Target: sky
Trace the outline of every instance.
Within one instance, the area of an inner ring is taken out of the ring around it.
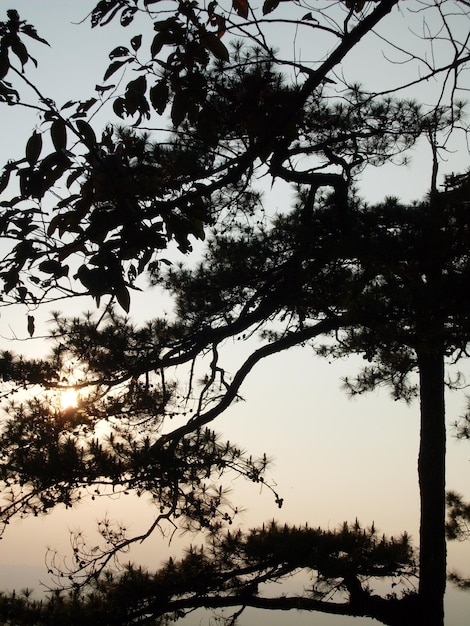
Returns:
[[[341,379],[358,371],[363,361],[357,357],[330,363],[315,356],[309,348],[295,348],[258,365],[241,390],[244,400],[233,406],[212,426],[225,437],[242,445],[255,455],[266,453],[274,460],[268,474],[286,503],[280,511],[267,491],[233,480],[234,501],[240,500],[246,509],[239,522],[252,527],[273,518],[285,522],[334,528],[345,520],[374,524],[386,534],[400,534],[405,530],[418,539],[417,457],[419,429],[418,403],[405,404],[392,401],[386,388],[351,401],[341,389]],[[81,97],[102,81],[108,51],[140,32],[132,26],[122,32],[112,28],[90,30],[87,24],[77,25],[94,3],[89,0],[42,0],[41,4],[32,0],[0,1],[0,16],[12,6],[38,29],[39,34],[50,42],[51,48],[33,44],[32,49],[40,64],[34,76],[58,102]],[[105,512],[127,520],[136,531],[152,521],[154,514],[145,501],[89,502],[74,511],[59,510],[47,518],[18,521],[11,525],[0,544],[0,588],[38,587],[37,580],[47,581],[43,557],[48,547],[67,554],[69,529],[80,527],[92,535],[98,517]],[[359,189],[371,203],[388,195],[398,195],[405,201],[424,196],[430,183],[430,150],[423,142],[412,151],[410,166],[371,168],[358,181]],[[394,80],[402,80],[406,68],[402,65],[384,65],[385,60],[378,52],[379,37],[361,45],[341,71],[357,77],[374,91]],[[34,122],[12,109],[0,110],[0,162],[22,149]],[[469,472],[470,446],[449,437],[447,486],[470,497]],[[470,595],[448,591],[446,626],[465,626],[470,612]],[[133,553],[133,557],[152,563],[177,552],[177,547],[190,541],[187,536],[169,545],[156,538]],[[468,168],[468,152],[463,138],[457,136],[444,156],[442,173],[461,172]],[[13,346],[12,336],[25,336],[24,313],[2,312],[0,331],[4,348]],[[359,621],[319,614],[289,614],[291,625],[351,626]],[[470,573],[470,544],[449,545],[449,564]],[[466,410],[464,392],[449,392],[446,400],[449,426]],[[159,296],[149,291],[132,308],[130,313],[143,319],[151,315]],[[253,618],[258,623],[284,624],[286,615],[262,615],[253,611],[241,619],[242,626],[247,626]],[[234,372],[243,354],[240,345],[228,345],[228,368]],[[404,94],[431,102],[437,85],[424,84],[417,93]],[[284,191],[269,200],[271,211],[281,210],[292,194]],[[384,27],[383,36],[403,27],[403,17],[396,13]],[[298,53],[304,59],[319,52],[299,45]],[[21,348],[40,353],[42,343],[21,344]],[[187,626],[200,624],[200,612],[186,619]],[[45,324],[50,311],[40,311],[38,321]],[[292,41],[280,38],[279,46],[288,48]]]

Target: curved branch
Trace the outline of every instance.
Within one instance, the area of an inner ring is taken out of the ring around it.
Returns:
[[[320,335],[336,330],[350,323],[352,319],[347,315],[325,319],[312,326],[308,327],[296,332],[289,332],[281,338],[258,349],[250,355],[236,373],[231,384],[227,386],[227,391],[216,406],[204,413],[193,417],[184,425],[163,436],[153,445],[155,450],[170,440],[178,440],[185,435],[209,423],[225,411],[237,396],[241,386],[247,376],[256,364],[266,357],[300,344]]]

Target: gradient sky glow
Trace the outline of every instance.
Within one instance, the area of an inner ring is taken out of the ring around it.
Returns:
[[[331,363],[320,359],[308,348],[295,348],[258,365],[241,390],[244,400],[234,405],[211,426],[255,455],[265,453],[274,460],[268,473],[286,502],[280,511],[269,492],[233,480],[234,500],[247,508],[238,521],[251,527],[274,518],[282,522],[330,527],[357,518],[366,525],[373,523],[386,534],[399,534],[406,529],[417,541],[419,520],[417,476],[419,413],[417,401],[409,405],[391,400],[387,388],[351,401],[341,389],[341,377],[355,374],[364,362],[358,356]],[[60,102],[93,94],[94,84],[100,84],[107,65],[107,53],[139,32],[138,26],[122,30],[108,27],[91,31],[87,24],[77,24],[97,2],[66,0],[0,0],[0,21],[8,8],[16,8],[22,18],[35,25],[40,35],[50,41],[51,49],[34,42],[30,48],[40,67],[30,75]],[[92,536],[98,518],[105,512],[129,522],[136,531],[153,521],[153,511],[145,501],[128,498],[117,501],[89,502],[72,511],[58,510],[46,518],[13,522],[0,543],[0,589],[38,587],[37,580],[48,581],[43,559],[47,546],[67,555],[69,529],[80,527]],[[399,168],[392,165],[368,170],[357,182],[362,195],[371,203],[393,194],[405,201],[424,196],[430,181],[431,152],[423,141],[412,152],[411,165]],[[343,70],[352,75],[357,67],[359,79],[372,89],[403,77],[404,67],[387,65],[380,54],[371,55],[371,42],[363,42]],[[34,124],[34,116],[5,107],[0,110],[0,163],[20,154]],[[267,614],[251,611],[241,619],[240,624],[282,624],[322,626],[348,626],[377,622],[312,614]],[[470,445],[448,437],[448,487],[470,497],[469,471]],[[26,337],[25,310],[2,310],[0,321],[1,348],[42,353],[42,342],[16,343],[10,339]],[[171,545],[157,537],[132,552],[132,557],[152,566],[191,541],[191,537],[175,538]],[[470,594],[448,591],[446,626],[467,626],[470,613]],[[454,139],[442,165],[442,173],[465,171],[470,163],[463,138]],[[149,291],[132,304],[131,313],[141,319],[153,316],[161,303],[157,291]],[[449,565],[470,575],[470,542],[449,546]],[[465,392],[448,392],[447,417],[449,426],[466,410]],[[234,373],[248,345],[227,344],[227,370]],[[293,197],[288,189],[265,199],[271,211],[281,210]],[[402,18],[396,11],[383,28],[392,34],[402,27]],[[417,95],[430,102],[436,85],[425,84]],[[45,327],[51,311],[46,310],[36,313],[36,326]],[[199,625],[203,613],[197,612],[183,622],[188,626]],[[91,300],[80,304],[83,310],[93,307]],[[279,46],[290,46],[290,41],[280,39]],[[308,58],[309,50],[301,50],[302,59]],[[461,368],[470,374],[467,362]]]

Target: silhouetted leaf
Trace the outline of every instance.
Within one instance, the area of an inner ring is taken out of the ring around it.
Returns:
[[[32,135],[29,139],[26,145],[26,158],[29,164],[32,166],[36,164],[40,155],[42,148],[42,135],[35,130]]]
[[[124,118],[126,111],[125,101],[123,97],[118,97],[113,103],[113,109],[116,115],[120,116],[118,117]]]
[[[24,302],[28,293],[26,288],[23,286],[19,286],[17,289],[17,290],[19,297],[20,302]]]
[[[160,116],[165,111],[168,101],[169,95],[169,91],[168,86],[165,80],[161,80],[150,89],[149,94],[150,100],[153,107]]]
[[[97,102],[97,98],[91,97],[93,98],[90,98],[85,101],[80,102],[77,108],[77,112],[81,113],[85,113]]]
[[[126,90],[135,92],[141,95],[145,94],[147,85],[146,79],[145,75],[141,75],[136,79],[128,83]]]
[[[10,66],[8,55],[8,50],[7,46],[0,44],[0,80],[4,78],[7,74]]]
[[[133,81],[130,81],[127,86],[125,96],[125,104],[128,115],[133,115],[138,111],[142,114],[147,113],[149,109],[148,104],[145,98],[145,94],[147,86],[146,77],[143,74]]]
[[[249,10],[249,4],[247,0],[233,0],[233,7],[238,15],[244,18],[247,18]]]
[[[280,0],[265,0],[264,4],[263,5],[263,15],[269,14],[270,13],[274,10],[276,9],[280,2]]]
[[[109,58],[111,59],[119,57],[128,56],[130,52],[128,48],[123,46],[118,46],[109,53]]]
[[[63,120],[59,118],[54,121],[51,126],[50,133],[51,131],[51,137],[54,147],[58,152],[66,148],[66,126]]]
[[[137,35],[130,40],[131,47],[132,47],[134,51],[138,51],[140,49],[142,40],[142,35]]]
[[[21,63],[23,67],[27,63],[29,56],[25,45],[18,39],[16,39],[11,46],[12,52],[17,56]]]
[[[99,92],[101,94],[105,92],[115,88],[115,85],[113,84],[111,85],[102,86],[100,85],[95,85],[95,90]]]
[[[68,100],[61,108],[61,110],[72,107],[73,106],[78,103],[77,102],[77,101]]]
[[[150,48],[151,56],[153,58],[155,58],[157,54],[161,51],[162,47],[167,43],[167,37],[164,33],[160,32],[155,35]]]
[[[123,282],[122,284],[115,288],[114,291],[117,300],[120,305],[127,314],[130,308],[130,296],[129,292]]]
[[[72,172],[68,177],[66,183],[67,188],[71,188],[70,187],[75,180],[84,172],[84,168],[80,167],[73,171]]]
[[[13,103],[15,101],[19,101],[19,94],[16,90],[11,87],[10,83],[4,81],[0,81],[0,99],[2,99],[9,104]]]
[[[91,21],[92,29],[98,25],[103,26],[110,22],[122,6],[120,0],[101,0],[97,5],[93,11],[91,17]],[[108,17],[105,20],[105,16],[109,13]]]
[[[109,65],[104,75],[103,80],[107,81],[107,79],[124,65],[128,63],[131,59],[127,59],[119,61],[115,61]]]
[[[39,36],[36,30],[32,25],[28,24],[23,24],[22,29],[21,27],[21,32],[30,37],[44,44],[49,46],[49,43],[44,39]]]
[[[11,169],[5,169],[2,174],[0,178],[0,194],[7,188],[9,181],[11,173]]]
[[[59,262],[55,260],[49,259],[51,260],[46,260],[40,263],[38,267],[39,270],[45,273],[50,274],[57,278],[65,276],[68,274],[69,267],[67,265],[63,265]]]
[[[175,126],[179,126],[184,120],[188,110],[188,99],[187,94],[181,90],[176,92],[174,96],[173,101],[171,112],[171,117],[172,121]]]
[[[94,131],[90,125],[86,121],[82,120],[77,120],[76,124],[77,128],[85,143],[88,147],[92,147],[96,145],[97,140]]]
[[[219,38],[213,33],[210,32],[206,32],[201,35],[201,42],[207,50],[209,50],[217,59],[225,61],[229,61],[230,57],[228,50]]]
[[[123,11],[121,15],[120,22],[123,27],[126,27],[133,21],[135,13],[137,12],[137,7],[128,7],[123,10]]]
[[[9,9],[8,11],[7,9],[7,16],[10,21],[19,23],[20,20],[18,11],[17,11],[13,9]]]
[[[27,329],[30,337],[32,337],[35,331],[35,320],[33,316],[32,315],[28,315],[27,318]]]

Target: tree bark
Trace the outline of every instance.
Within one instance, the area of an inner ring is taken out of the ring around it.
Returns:
[[[445,498],[445,451],[446,447],[444,387],[444,357],[437,335],[434,345],[428,343],[425,349],[418,351],[418,358],[420,385],[420,398],[421,432],[418,464],[421,510],[420,534],[419,595],[423,624],[430,626],[444,626],[444,595],[446,584]]]

